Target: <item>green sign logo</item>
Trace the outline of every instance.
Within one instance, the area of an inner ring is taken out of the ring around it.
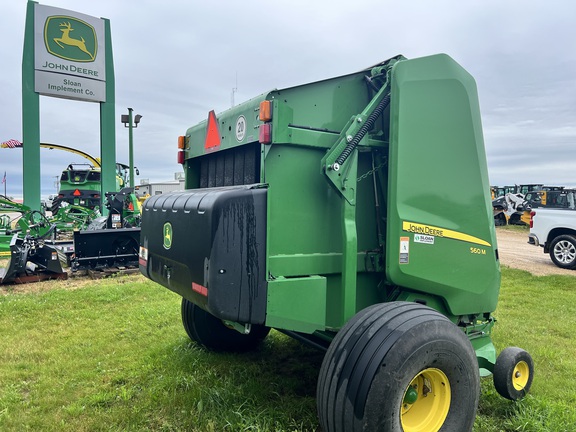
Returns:
[[[163,245],[166,250],[170,249],[172,244],[172,238],[173,234],[172,225],[168,222],[166,222],[163,227]]]
[[[44,30],[44,39],[46,48],[49,53],[57,57],[67,60],[77,62],[93,62],[96,58],[98,43],[95,29],[89,24],[79,19],[68,16],[51,16],[46,19]]]

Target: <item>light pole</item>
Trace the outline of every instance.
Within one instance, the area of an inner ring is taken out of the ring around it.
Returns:
[[[128,107],[128,115],[121,115],[121,122],[124,123],[124,126],[129,128],[129,168],[130,170],[129,175],[130,187],[135,188],[134,168],[133,155],[133,128],[137,128],[142,116],[138,114],[134,116],[134,123],[133,120],[133,109]]]

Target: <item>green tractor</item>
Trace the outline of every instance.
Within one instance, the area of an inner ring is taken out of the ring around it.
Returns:
[[[211,110],[207,120],[189,129],[179,140],[179,160],[186,174],[185,191],[149,197],[143,206],[139,264],[142,274],[182,296],[181,312],[183,325],[190,338],[210,350],[239,351],[254,349],[272,328],[326,351],[317,386],[317,408],[323,431],[471,431],[480,397],[480,376],[493,374],[494,386],[503,397],[517,401],[529,391],[535,370],[531,356],[521,348],[508,347],[498,355],[491,339],[500,286],[500,269],[476,86],[472,77],[448,55],[436,55],[412,60],[398,56],[360,72],[290,88],[270,91],[217,115]],[[456,180],[467,193],[456,197],[448,192]]]
[[[101,168],[98,161],[97,167],[91,164],[69,164],[66,169],[62,171],[60,178],[60,188],[57,196],[52,203],[51,208],[52,214],[56,215],[64,203],[94,209],[101,205]],[[116,163],[116,191],[120,191],[127,183],[127,176],[130,168],[125,164]]]

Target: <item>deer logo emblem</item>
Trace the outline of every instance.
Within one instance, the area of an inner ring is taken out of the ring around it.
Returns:
[[[45,26],[44,35],[45,44],[49,53],[63,59],[78,62],[93,62],[96,57],[97,45],[98,47],[95,29],[89,24],[79,19],[73,17],[59,16],[52,16],[47,18]]]
[[[64,49],[64,45],[67,45],[71,47],[77,47],[83,52],[89,55],[92,60],[94,60],[94,57],[91,52],[87,50],[84,38],[81,36],[80,40],[70,37],[69,33],[74,30],[71,26],[70,22],[66,23],[62,22],[60,25],[61,29],[62,35],[60,38],[55,38],[53,39],[60,47]]]
[[[163,245],[166,250],[170,249],[172,245],[172,241],[173,231],[172,226],[170,222],[166,222],[163,227]]]

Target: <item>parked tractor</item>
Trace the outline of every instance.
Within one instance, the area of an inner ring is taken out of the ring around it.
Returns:
[[[54,215],[58,212],[63,203],[67,203],[78,206],[82,206],[91,209],[101,206],[101,168],[99,164],[96,166],[89,164],[69,164],[65,170],[63,170],[60,179],[60,189],[57,198],[52,202],[51,210]],[[128,166],[117,162],[116,167],[116,192],[126,186],[127,180]]]
[[[410,59],[398,56],[360,72],[308,84],[267,92],[217,115],[211,110],[206,121],[188,129],[178,142],[178,161],[184,166],[186,191],[152,196],[143,205],[139,264],[142,274],[182,296],[181,313],[184,329],[192,340],[209,349],[223,351],[253,350],[274,329],[326,351],[317,383],[317,406],[322,431],[471,431],[480,397],[480,376],[492,374],[496,390],[507,399],[522,399],[531,387],[535,368],[531,357],[523,348],[507,347],[498,356],[491,338],[500,285],[500,269],[476,86],[472,77],[446,54]],[[456,179],[466,195],[449,194]]]

